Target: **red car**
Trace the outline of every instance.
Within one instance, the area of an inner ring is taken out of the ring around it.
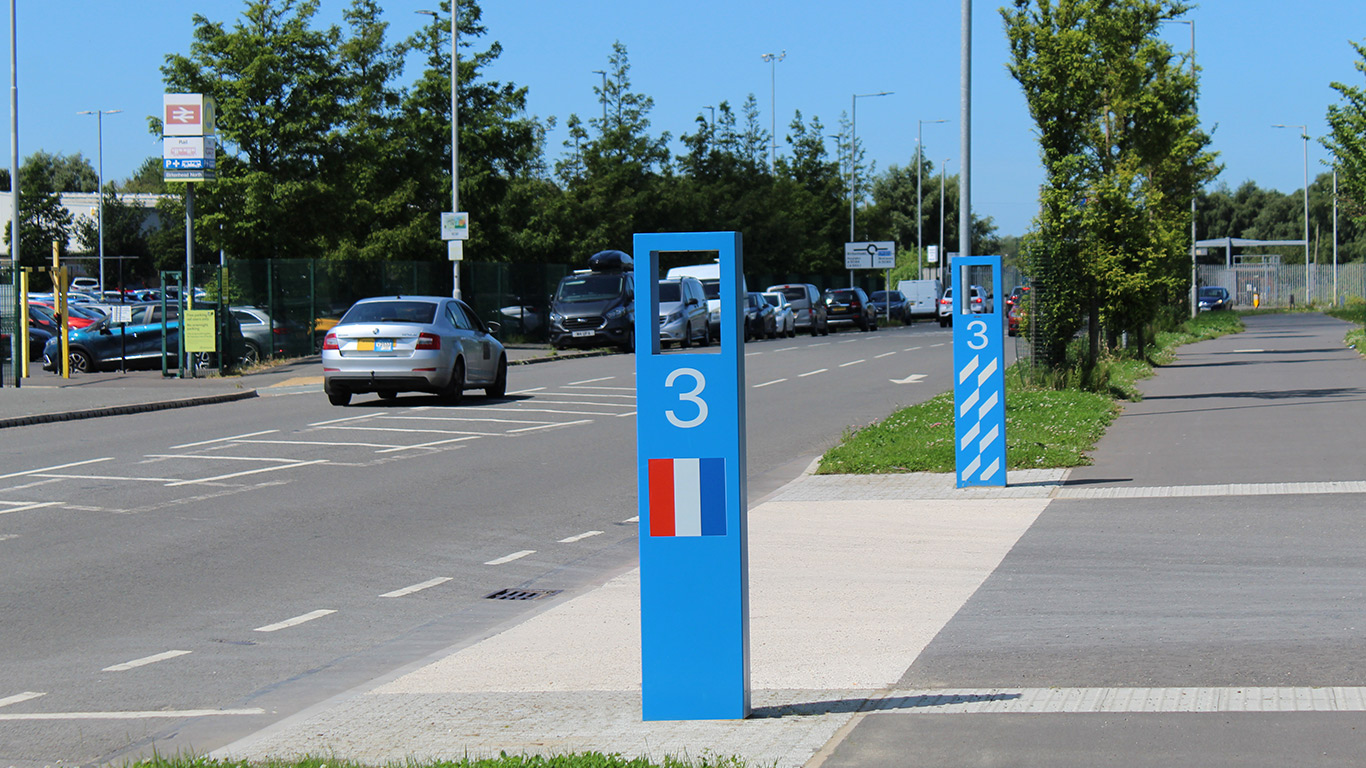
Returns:
[[[83,309],[77,304],[67,304],[69,327],[75,329],[84,329],[104,319],[103,315],[93,310]],[[54,305],[50,302],[30,300],[29,305],[43,308],[50,314],[55,314]]]

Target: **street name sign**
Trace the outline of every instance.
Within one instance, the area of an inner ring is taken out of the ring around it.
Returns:
[[[895,241],[877,241],[875,242],[851,242],[845,244],[845,269],[889,269],[895,267]]]

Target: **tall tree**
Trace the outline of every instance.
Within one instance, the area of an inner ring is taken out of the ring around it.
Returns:
[[[51,263],[52,243],[57,243],[60,250],[65,254],[73,226],[73,216],[61,203],[61,194],[66,186],[79,185],[78,177],[64,172],[73,166],[68,159],[39,151],[27,158],[20,168],[20,189],[18,203],[20,220],[19,245],[21,263],[27,265],[43,265]],[[7,245],[10,241],[11,224],[7,223],[4,232],[4,240]]]
[[[1366,228],[1366,83],[1354,85],[1334,81],[1330,86],[1339,93],[1341,101],[1328,107],[1327,116],[1330,132],[1324,144],[1333,154],[1339,173],[1339,196],[1350,216]],[[1366,43],[1351,43],[1359,58],[1353,65],[1366,80]]]

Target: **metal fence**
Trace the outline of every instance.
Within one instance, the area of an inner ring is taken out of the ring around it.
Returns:
[[[4,335],[5,341],[0,343],[3,347],[0,351],[0,386],[10,386],[16,375],[11,367],[12,362],[19,359],[19,338],[16,332],[18,327],[17,317],[18,303],[14,288],[14,279],[13,270],[8,267],[0,267],[0,334]]]
[[[1366,297],[1366,264],[1355,262],[1337,266],[1318,264],[1307,270],[1303,264],[1242,264],[1229,267],[1221,265],[1201,265],[1197,274],[1200,287],[1219,286],[1229,289],[1238,308],[1267,307],[1271,308],[1304,307],[1309,296],[1307,283],[1312,283],[1312,304],[1323,306],[1342,304],[1350,297]]]

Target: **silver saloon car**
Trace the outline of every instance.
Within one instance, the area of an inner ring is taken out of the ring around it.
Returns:
[[[506,391],[507,360],[503,345],[492,336],[489,329],[464,302],[447,297],[417,296],[398,296],[364,299],[353,305],[324,339],[322,353],[325,391],[332,405],[347,405],[354,393],[374,392],[384,399],[395,398],[399,392],[425,392],[437,394],[450,404],[459,404],[465,390],[482,388],[489,397],[502,397]]]

